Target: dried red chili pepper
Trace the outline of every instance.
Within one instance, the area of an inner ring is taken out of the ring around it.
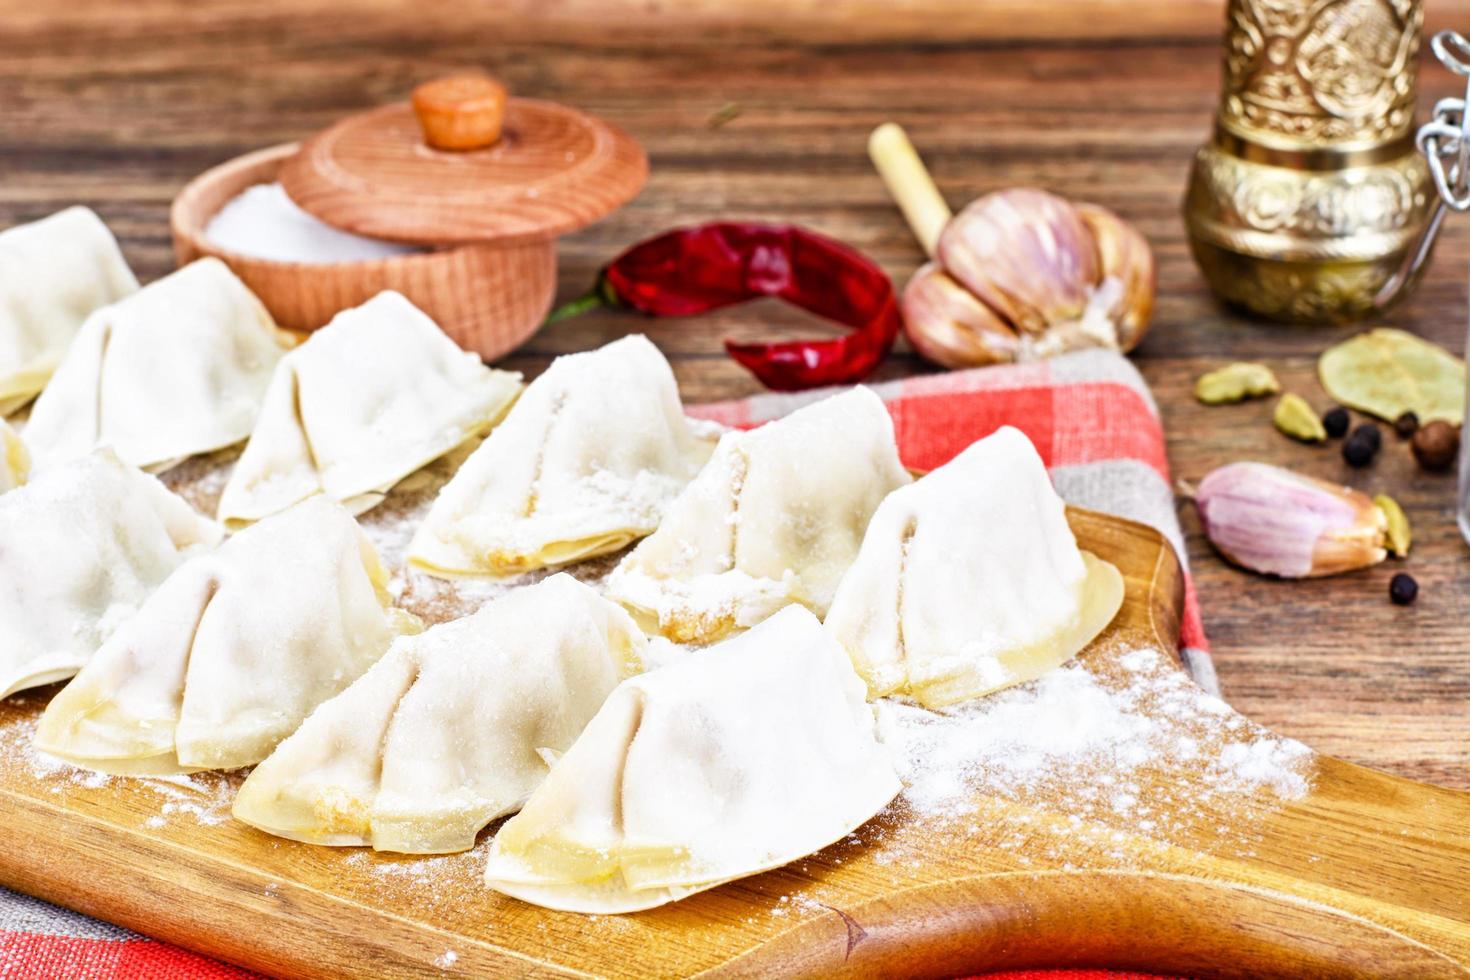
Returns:
[[[832,239],[794,226],[730,222],[718,222],[670,231],[628,249],[603,269],[592,292],[552,313],[549,323],[597,306],[625,306],[652,316],[689,316],[761,297],[773,297],[855,329],[846,335],[827,339],[759,344],[725,343],[727,352],[771,389],[790,390],[858,382],[867,377],[890,352],[902,324],[888,275],[866,256]]]

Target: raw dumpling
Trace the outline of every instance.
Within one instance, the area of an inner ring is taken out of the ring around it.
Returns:
[[[594,351],[560,357],[530,385],[510,413],[444,487],[410,548],[410,560],[432,573],[454,575],[504,575],[560,565],[619,550],[657,527],[670,501],[683,489],[710,452],[693,434],[683,414],[675,380],[663,355],[644,336],[628,336]]]
[[[645,639],[625,612],[568,576],[559,575],[510,593],[466,618],[439,625],[418,636],[398,640],[383,659],[342,694],[324,704],[247,779],[236,798],[234,816],[270,833],[319,845],[370,845],[379,850],[415,853],[443,853],[473,848],[477,833],[493,819],[518,809],[545,777],[552,758],[567,750],[621,679],[640,670]]]
[[[936,707],[977,697],[1036,677],[1074,657],[1111,622],[1123,602],[1123,578],[1114,566],[1080,550],[1041,459],[1026,435],[1009,426],[975,443],[950,462],[884,500],[870,524],[858,558],[841,583],[825,625],[848,652],[873,697],[896,693],[911,695],[925,706]]]
[[[0,417],[23,405],[44,388],[83,322],[93,311],[138,291],[138,284],[109,229],[93,211],[83,207],[72,207],[40,220],[0,232]]]
[[[214,552],[192,559],[175,571],[131,619],[121,625],[75,678],[52,701],[37,726],[36,747],[82,766],[110,773],[155,775],[240,767],[260,761],[319,704],[344,689],[380,658],[408,617],[387,608],[385,576],[371,544],[341,504],[317,496],[239,533]]]
[[[123,461],[158,472],[191,456],[231,446],[249,436],[273,370],[289,343],[251,291],[222,263],[212,258],[201,260],[92,315],[84,323],[46,390],[34,405],[25,435],[38,468],[84,455],[99,445],[111,445]]]
[[[30,467],[29,454],[18,433],[0,418],[0,494],[12,489],[26,482]]]
[[[898,456],[891,419],[879,398],[864,387],[813,404],[753,431],[725,434],[707,465],[670,508],[662,525],[621,562],[609,581],[608,594],[629,607],[645,629],[658,631],[676,642],[708,642],[755,623],[793,601],[824,615],[838,582],[856,554],[869,520],[882,497],[911,481]]]
[[[485,880],[495,890],[547,907],[589,913],[628,912],[660,905],[733,879],[783,865],[842,839],[889,804],[901,787],[891,759],[876,737],[874,717],[860,681],[841,649],[807,610],[790,606],[747,633],[708,650],[692,652],[655,671],[623,682],[517,815],[501,828],[490,851]]]
[[[0,697],[73,676],[105,639],[183,562],[187,551],[215,546],[222,536],[221,528],[196,513],[152,477],[122,463],[106,450],[38,474],[27,485],[0,496]]]
[[[397,292],[384,292],[365,304],[343,312],[278,363],[251,437],[223,493],[218,517],[232,526],[257,520],[320,492],[344,503],[358,514],[375,505],[393,484],[496,423],[520,391],[519,374],[486,368],[476,355],[462,352],[426,314]]]

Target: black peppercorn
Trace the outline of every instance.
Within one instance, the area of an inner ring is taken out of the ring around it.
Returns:
[[[1353,429],[1350,438],[1358,438],[1367,442],[1375,453],[1381,448],[1382,440],[1381,431],[1375,423],[1365,422]]]
[[[1399,573],[1394,575],[1390,582],[1389,593],[1392,602],[1397,605],[1404,606],[1412,604],[1418,596],[1418,586],[1416,580],[1411,576],[1405,573]]]
[[[1350,417],[1347,410],[1339,406],[1330,410],[1323,415],[1322,420],[1324,428],[1328,436],[1333,439],[1340,438],[1347,433],[1350,422]]]
[[[1377,440],[1361,427],[1351,434],[1343,443],[1341,452],[1344,459],[1349,465],[1355,468],[1362,468],[1367,466],[1371,463],[1379,448]],[[1377,433],[1374,428],[1372,432]]]
[[[1394,429],[1400,439],[1408,439],[1412,437],[1419,426],[1419,420],[1416,413],[1411,410],[1400,415],[1394,423]]]

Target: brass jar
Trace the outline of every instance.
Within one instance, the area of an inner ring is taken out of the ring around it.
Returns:
[[[1435,200],[1427,164],[1414,145],[1417,62],[1423,18],[1418,0],[1229,0],[1224,45],[1223,85],[1213,138],[1196,153],[1185,202],[1185,222],[1195,259],[1212,288],[1224,299],[1265,317],[1298,322],[1346,321],[1364,315],[1420,236]]]

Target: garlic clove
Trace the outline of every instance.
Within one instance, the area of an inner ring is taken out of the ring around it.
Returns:
[[[1078,203],[1075,208],[1091,233],[1097,250],[1099,271],[1102,280],[1115,279],[1121,284],[1122,296],[1110,312],[1116,325],[1118,346],[1126,352],[1136,347],[1147,331],[1154,305],[1156,293],[1156,270],[1151,248],[1142,234],[1133,226],[1108,209],[1091,203]]]
[[[1387,519],[1383,511],[1361,492],[1265,464],[1247,462],[1225,465],[1211,472],[1200,484],[1194,497],[1206,534],[1213,546],[1230,562],[1256,572],[1288,578],[1321,577],[1373,565],[1386,559]]]
[[[971,367],[1010,362],[1016,359],[1020,344],[1017,334],[971,292],[952,278],[936,263],[929,262],[914,273],[902,292],[901,303],[905,333],[910,343],[922,357],[947,368]]]
[[[1081,320],[1099,278],[1098,251],[1091,232],[1075,207],[1063,198],[1037,189],[1018,188],[994,192],[976,199],[949,222],[938,242],[938,259],[946,271],[1021,333],[1041,333],[1054,325]]]

